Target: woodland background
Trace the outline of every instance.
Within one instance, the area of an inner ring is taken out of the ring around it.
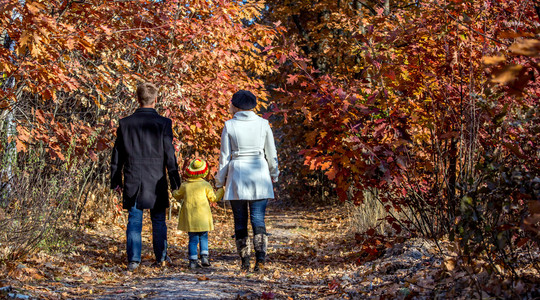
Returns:
[[[198,1],[0,0],[0,140],[1,177],[0,196],[0,264],[16,261],[38,251],[56,251],[70,242],[60,229],[69,226],[80,228],[96,222],[112,222],[122,214],[117,198],[109,189],[109,158],[119,118],[129,115],[137,106],[133,93],[137,83],[146,80],[161,86],[157,111],[173,120],[176,150],[180,164],[197,155],[209,161],[215,174],[223,122],[230,118],[227,105],[237,89],[252,90],[260,99],[259,112],[271,122],[276,137],[282,174],[278,188],[280,200],[293,205],[352,207],[358,252],[376,258],[383,245],[412,237],[450,241],[459,247],[459,258],[450,262],[461,267],[480,260],[490,276],[535,286],[539,276],[526,277],[521,269],[540,270],[537,256],[540,239],[540,148],[540,80],[540,2],[536,0],[364,0]]]

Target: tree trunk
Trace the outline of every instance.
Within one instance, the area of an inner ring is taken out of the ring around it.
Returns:
[[[453,214],[449,218],[451,222],[455,216],[456,210],[458,207],[456,200],[456,186],[457,174],[456,176],[457,168],[457,157],[458,159],[457,150],[457,139],[453,138],[450,143],[449,156],[448,178],[447,193],[448,200],[449,206],[449,212]]]
[[[5,136],[5,147],[1,162],[2,164],[0,174],[0,206],[4,206],[7,205],[10,198],[11,187],[10,182],[13,175],[13,168],[16,164],[17,156],[16,143],[15,138],[17,135],[15,119],[12,110],[9,108],[2,112],[1,117],[2,123],[0,126],[0,132],[3,139]],[[3,73],[0,82],[0,88],[6,90],[14,88],[15,82],[14,77],[4,78]],[[5,33],[3,40],[3,46],[10,51],[14,51],[15,42]]]
[[[386,15],[390,15],[390,0],[385,0],[384,5],[384,14]]]

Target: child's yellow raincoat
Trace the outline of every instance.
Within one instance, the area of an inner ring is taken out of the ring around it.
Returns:
[[[183,199],[183,203],[180,210],[178,220],[178,225],[177,229],[187,232],[202,232],[214,230],[212,215],[210,208],[209,202],[215,202],[221,199],[223,195],[223,189],[219,189],[217,193],[219,197],[217,197],[210,183],[201,178],[194,179],[189,179],[181,184],[181,188],[173,193],[174,198],[178,200]]]

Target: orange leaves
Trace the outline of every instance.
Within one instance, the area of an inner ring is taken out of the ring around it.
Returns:
[[[508,84],[515,81],[515,80],[523,75],[524,75],[525,70],[523,66],[521,65],[512,64],[510,65],[504,66],[502,69],[494,73],[492,80],[493,82],[501,84]]]
[[[106,150],[110,147],[110,142],[108,136],[99,135],[98,132],[104,132],[103,129],[95,129],[85,125],[81,121],[72,122],[67,126],[57,120],[54,115],[38,109],[34,113],[35,122],[30,123],[26,122],[17,126],[17,152],[26,152],[30,146],[34,146],[39,143],[43,144],[52,159],[58,159],[62,161],[72,157],[87,157],[94,161],[98,160],[96,153]]]
[[[6,51],[0,54],[1,71],[8,77],[17,79],[14,89],[1,90],[2,105],[24,100],[48,114],[53,112],[61,117],[52,118],[49,114],[45,123],[37,118],[24,126],[36,134],[26,141],[20,140],[18,149],[22,151],[35,140],[43,142],[53,156],[58,157],[75,146],[75,155],[98,159],[96,154],[110,147],[111,131],[103,129],[107,121],[125,116],[133,110],[134,88],[139,81],[148,80],[160,86],[160,104],[166,111],[157,110],[178,122],[177,134],[182,143],[180,150],[186,155],[196,150],[207,156],[213,166],[217,164],[217,152],[223,122],[229,118],[228,103],[232,94],[240,88],[252,90],[261,100],[261,109],[265,107],[268,99],[264,87],[263,75],[274,72],[274,61],[266,58],[273,53],[279,24],[269,26],[256,24],[244,27],[243,20],[256,20],[260,15],[265,5],[259,2],[240,3],[233,1],[174,1],[157,3],[153,1],[106,1],[99,4],[31,1],[22,2],[8,1],[8,9],[20,11],[20,18],[12,18],[12,13],[0,12],[0,25],[14,41],[15,53]],[[86,141],[78,147],[63,136],[79,137]],[[26,99],[15,97],[15,91],[24,91]],[[81,127],[94,128],[90,133],[79,133]],[[67,135],[54,128],[66,127]],[[101,132],[107,136],[95,138],[96,132]],[[77,128],[68,128],[69,123],[75,123]],[[54,125],[47,123],[54,119]]]
[[[17,126],[17,135],[16,146],[17,152],[24,152],[26,151],[28,147],[28,143],[30,142],[30,131],[25,128],[26,127],[21,126]]]
[[[396,129],[389,118],[379,118],[373,121],[373,115],[378,110],[366,104],[366,100],[362,95],[370,95],[373,103],[376,97],[372,92],[366,93],[358,83],[353,81],[346,86],[337,78],[331,75],[320,76],[316,78],[305,76],[303,72],[310,70],[308,66],[307,70],[300,68],[299,73],[286,74],[287,89],[275,89],[280,96],[280,107],[289,108],[272,112],[276,116],[283,116],[288,113],[288,123],[284,122],[277,127],[287,133],[287,145],[293,149],[304,149],[299,152],[310,174],[321,174],[335,186],[337,194],[342,201],[350,200],[360,204],[363,200],[362,192],[351,193],[351,189],[361,191],[367,186],[380,186],[385,183],[400,182],[398,178],[403,171],[403,160],[395,158],[399,152],[395,150],[400,144]],[[377,181],[372,179],[379,168],[383,170],[382,175],[383,180]],[[281,158],[281,160],[294,159],[293,156]],[[298,124],[302,125],[303,131],[298,131]]]
[[[535,79],[531,69],[540,69],[540,64],[536,63],[530,59],[535,58],[540,56],[540,40],[534,39],[522,39],[513,43],[508,49],[509,54],[519,57],[520,56],[529,57],[529,61],[515,61],[519,63],[507,63],[507,59],[503,55],[489,56],[483,57],[482,61],[484,64],[493,68],[491,81],[497,84],[510,87],[511,89],[511,94],[519,94]]]
[[[513,43],[508,49],[509,51],[515,55],[521,55],[531,57],[536,57],[540,56],[540,40],[534,39],[523,39],[525,40],[520,40]]]
[[[35,15],[39,14],[41,10],[45,9],[45,7],[43,4],[36,1],[25,1],[25,5],[27,10],[32,14]]]
[[[332,172],[334,169],[332,167],[332,163],[330,161],[326,161],[326,162],[321,163],[319,166],[320,169],[324,171],[324,170],[328,170],[328,172]]]
[[[496,55],[498,56],[486,56],[482,58],[482,62],[487,65],[496,65],[498,64],[506,61],[506,59],[505,57],[501,55]]]
[[[197,280],[202,281],[207,281],[211,279],[205,275],[203,275],[198,277],[197,276]]]
[[[287,79],[287,84],[292,85],[298,80],[298,75],[289,74]]]
[[[29,40],[31,36],[30,33],[26,32],[24,32],[21,36],[19,40],[19,46],[22,50],[28,44],[28,40]],[[19,54],[21,54],[21,52],[23,51],[19,50]]]

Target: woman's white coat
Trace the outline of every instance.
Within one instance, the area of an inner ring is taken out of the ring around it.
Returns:
[[[224,200],[249,200],[270,199],[274,198],[272,182],[277,182],[279,173],[277,155],[273,134],[268,121],[258,116],[252,111],[240,111],[234,114],[233,119],[226,121],[221,138],[221,149],[218,172],[216,178],[216,187],[225,186]]]

